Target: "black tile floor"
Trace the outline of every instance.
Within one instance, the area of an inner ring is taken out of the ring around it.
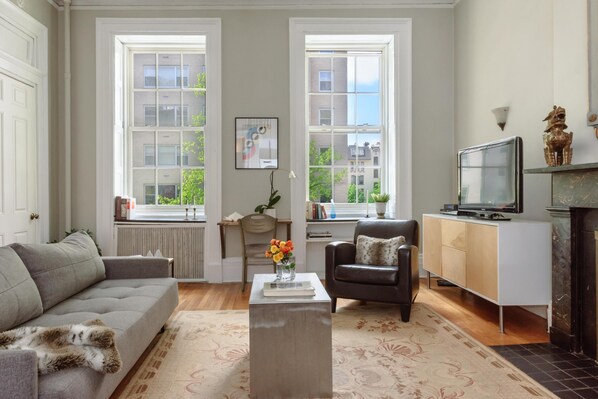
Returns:
[[[536,344],[496,346],[491,347],[506,359],[559,397],[565,399],[573,398],[598,399],[598,367],[595,361],[581,354],[570,353],[549,343]]]

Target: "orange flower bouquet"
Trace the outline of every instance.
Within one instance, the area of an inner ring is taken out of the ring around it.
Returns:
[[[292,260],[293,252],[294,248],[291,240],[285,241],[278,240],[273,238],[270,242],[270,247],[266,250],[265,256],[273,259],[273,261],[277,263],[281,263],[290,268],[294,268],[295,264]]]

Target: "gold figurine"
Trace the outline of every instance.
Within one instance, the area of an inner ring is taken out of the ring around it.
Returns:
[[[545,159],[548,166],[552,166],[567,165],[571,163],[572,155],[572,150],[571,145],[573,136],[573,132],[568,133],[563,130],[567,128],[565,121],[566,117],[566,112],[564,108],[555,105],[552,110],[543,121],[548,121],[543,138]]]

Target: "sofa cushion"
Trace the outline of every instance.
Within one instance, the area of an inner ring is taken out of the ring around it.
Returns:
[[[172,278],[140,278],[138,279],[104,280],[76,294],[50,309],[37,318],[27,322],[23,326],[55,326],[80,323],[86,320],[99,319],[116,331],[116,345],[122,358],[122,369],[118,374],[102,375],[88,368],[83,367],[64,370],[39,377],[39,399],[72,398],[108,398],[121,381],[131,369],[162,327],[177,305],[178,297],[177,281]]]
[[[335,278],[336,280],[341,281],[362,284],[369,284],[381,286],[383,285],[394,286],[398,284],[399,275],[398,270],[398,266],[378,266],[358,264],[342,264],[336,266],[334,270]]]
[[[388,265],[386,266],[398,265],[398,250],[400,246],[405,243],[405,237],[401,236],[385,239],[370,237],[363,235],[359,235],[357,238],[356,251],[356,258],[355,262],[358,264],[375,265]]]
[[[68,236],[58,244],[10,244],[17,253],[27,268],[40,293],[44,311],[48,309],[88,287],[93,284],[105,279],[105,269],[94,242],[85,232],[79,231]]]
[[[0,247],[0,331],[8,330],[18,325],[42,314],[42,303],[39,292],[27,269],[19,257],[11,247]]]

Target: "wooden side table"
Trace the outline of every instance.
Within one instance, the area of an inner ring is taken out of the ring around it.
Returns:
[[[221,256],[223,259],[226,258],[226,226],[239,226],[239,221],[227,221],[223,220],[217,223],[219,227],[220,231],[221,252]],[[286,225],[286,236],[287,240],[291,240],[291,228],[292,220],[288,219],[278,219],[278,223]]]

